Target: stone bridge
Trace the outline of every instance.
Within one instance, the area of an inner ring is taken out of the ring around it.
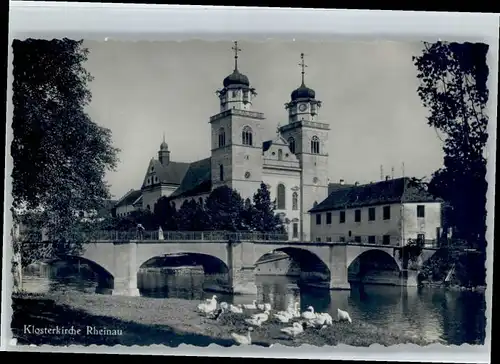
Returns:
[[[323,272],[327,272],[326,286],[331,289],[350,289],[349,272],[362,270],[363,261],[377,261],[391,265],[395,271],[399,272],[399,285],[415,286],[418,271],[405,268],[399,256],[398,246],[356,244],[341,242],[330,242],[326,243],[286,241],[270,236],[258,239],[236,239],[224,237],[212,237],[201,240],[197,237],[178,239],[145,239],[141,236],[136,239],[99,239],[85,245],[83,255],[74,258],[85,260],[96,271],[103,281],[113,281],[113,294],[122,295],[139,295],[137,280],[139,269],[155,258],[171,255],[186,254],[194,256],[197,263],[203,266],[206,276],[210,276],[217,281],[217,285],[221,290],[237,294],[256,292],[255,279],[255,266],[261,257],[271,252],[280,251],[285,253],[301,267],[301,271],[310,272],[320,267]],[[420,261],[424,261],[434,254],[436,249],[424,249]]]

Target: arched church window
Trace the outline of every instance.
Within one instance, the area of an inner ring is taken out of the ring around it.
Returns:
[[[282,160],[283,156],[283,153],[281,149],[279,149],[278,152],[278,160]]]
[[[218,137],[218,146],[220,147],[224,147],[225,145],[225,132],[224,128],[220,128],[219,130]]]
[[[292,210],[298,210],[298,194],[297,192],[293,192],[292,197]]]
[[[316,201],[313,203],[313,207],[316,207],[318,204],[318,202]]]
[[[286,193],[284,184],[280,183],[277,187],[277,209],[285,209],[286,207]]]
[[[219,167],[219,173],[220,181],[224,181],[224,166],[221,164]]]
[[[242,131],[242,144],[245,145],[252,146],[253,144],[253,134],[252,130],[249,126],[245,126]]]
[[[290,151],[294,154],[295,154],[295,139],[293,137],[289,137],[291,138],[288,138],[288,142]]]
[[[319,154],[320,152],[320,142],[318,137],[317,136],[313,136],[311,140],[311,153],[314,154]]]
[[[232,97],[235,98],[237,97],[237,91],[234,91],[233,89],[232,93]]]

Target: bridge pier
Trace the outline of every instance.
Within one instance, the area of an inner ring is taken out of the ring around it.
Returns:
[[[347,252],[347,244],[339,244],[337,245],[331,245],[329,248],[329,263],[330,275],[330,289],[335,290],[350,290],[351,286],[348,280]]]
[[[114,288],[111,295],[134,296],[140,296],[137,283],[137,275],[138,269],[136,260],[137,256],[137,243],[133,242],[128,242],[124,243],[116,242],[114,244]]]

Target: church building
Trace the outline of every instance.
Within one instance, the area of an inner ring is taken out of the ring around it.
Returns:
[[[302,81],[299,87],[291,92],[290,100],[286,103],[285,108],[288,115],[288,122],[279,127],[274,138],[264,135],[263,126],[268,122],[263,113],[253,109],[253,101],[257,94],[248,77],[239,71],[238,54],[240,50],[236,41],[233,48],[234,54],[234,71],[223,80],[223,87],[217,91],[220,108],[219,112],[208,119],[211,126],[211,147],[207,158],[189,163],[175,161],[165,140],[161,143],[157,159],[150,160],[140,191],[140,197],[134,199],[134,206],[141,202],[142,208],[152,210],[157,200],[164,195],[170,197],[177,208],[187,199],[205,199],[212,190],[222,185],[226,185],[237,191],[244,199],[253,197],[263,181],[268,186],[272,199],[276,199],[276,213],[281,214],[286,223],[290,240],[311,240],[311,227],[309,210],[328,197],[328,155],[327,148],[329,125],[321,121],[319,115],[321,101],[317,100],[314,90],[306,86],[304,77],[305,71],[304,54],[301,54]],[[116,205],[117,210],[128,200],[123,198]]]

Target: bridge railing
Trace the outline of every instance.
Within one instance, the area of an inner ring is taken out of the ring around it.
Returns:
[[[398,247],[409,244],[408,240],[404,242],[400,236],[388,236],[384,238],[383,236],[355,235],[350,237],[346,237],[343,235],[333,235],[319,240],[315,238],[314,242],[329,242],[342,244],[355,245],[377,245],[391,247]],[[435,248],[439,247],[439,241],[436,239],[426,239],[422,241],[423,247],[428,248]]]
[[[81,235],[85,241],[123,241],[132,240],[155,241],[225,241],[231,240],[236,241],[246,240],[253,241],[288,241],[288,234],[251,232],[238,232],[216,231],[165,231],[161,233],[158,231],[114,231],[100,230],[96,231],[82,232]],[[33,233],[33,231],[20,232],[19,237],[21,241],[48,241],[49,239],[40,234]]]

